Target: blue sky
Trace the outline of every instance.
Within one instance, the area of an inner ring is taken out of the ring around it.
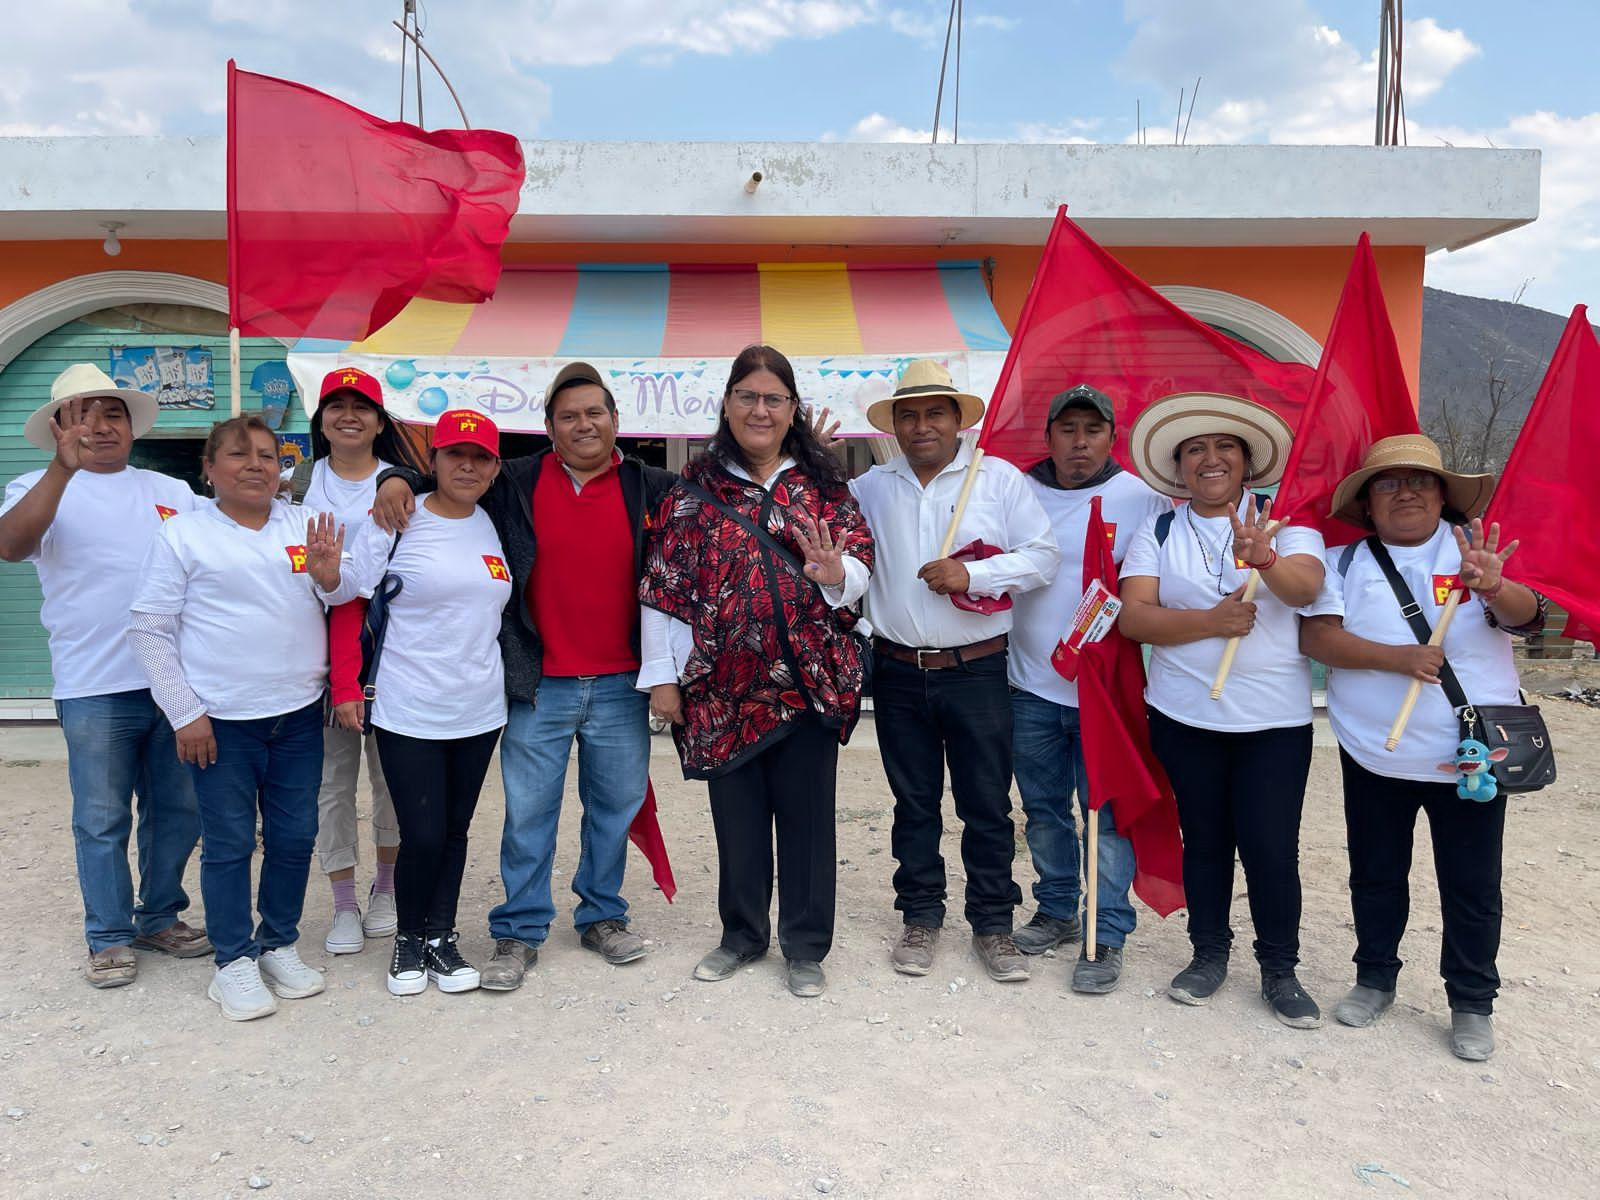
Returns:
[[[461,90],[471,120],[531,138],[702,140],[928,139],[949,0],[422,0],[425,40]],[[1171,142],[1179,92],[1203,77],[1188,142],[1366,142],[1371,138],[1378,0],[964,0],[960,139],[1129,142],[1139,101],[1151,141]],[[397,115],[400,0],[56,0],[13,9],[0,51],[0,133],[218,133],[222,124],[222,64],[231,54],[249,69],[296,78],[383,115]],[[1544,150],[1540,222],[1462,253],[1429,259],[1430,284],[1505,299],[1527,281],[1526,302],[1563,312],[1578,300],[1600,303],[1600,97],[1591,60],[1600,44],[1600,5],[1591,0],[1413,0],[1405,6],[1409,134],[1412,144],[1531,146]],[[447,123],[451,109],[443,90],[430,78],[424,98],[429,125]],[[948,84],[943,126],[953,119]]]

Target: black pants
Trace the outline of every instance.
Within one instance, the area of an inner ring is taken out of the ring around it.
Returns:
[[[966,876],[965,917],[976,934],[1009,932],[1022,895],[1011,874],[1016,838],[1011,816],[1012,718],[1005,651],[954,668],[924,671],[878,653],[874,669],[875,726],[886,776],[895,800],[891,844],[898,866],[893,878],[896,902],[906,924],[942,927],[945,918],[946,874],[940,847],[945,770],[948,766],[956,816],[963,822],[961,853]]]
[[[1219,732],[1186,725],[1151,708],[1149,722],[1153,748],[1167,772],[1175,792],[1183,841],[1183,869],[1190,941],[1197,955],[1229,954],[1233,935],[1229,924],[1236,850],[1245,872],[1249,904],[1255,931],[1254,952],[1264,975],[1292,972],[1298,962],[1302,897],[1298,857],[1299,830],[1312,749],[1312,725],[1248,732]]]
[[[770,913],[774,874],[773,842],[776,831],[779,944],[786,959],[821,962],[832,947],[837,869],[835,814],[838,733],[810,717],[801,717],[786,737],[761,751],[731,771],[707,781],[718,852],[718,907],[723,926],[721,945],[740,954],[765,953],[771,938]]]
[[[1427,813],[1443,919],[1440,969],[1452,1011],[1490,1014],[1500,984],[1496,964],[1502,921],[1501,871],[1506,799],[1503,793],[1487,804],[1459,798],[1453,783],[1415,782],[1370,773],[1341,749],[1341,759],[1350,866],[1351,899],[1358,944],[1354,957],[1359,985],[1394,991],[1402,962],[1397,953],[1408,919],[1414,829],[1419,809]]]
[[[457,905],[465,866],[469,829],[500,729],[464,738],[435,740],[414,738],[379,728],[375,730],[383,772],[389,786],[401,837],[394,878],[399,933],[433,937],[455,930]]]

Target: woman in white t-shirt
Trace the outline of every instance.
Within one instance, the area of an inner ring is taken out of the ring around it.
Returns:
[[[343,533],[327,513],[313,515],[275,498],[279,474],[277,437],[259,417],[245,416],[215,425],[205,447],[204,472],[217,502],[165,520],[151,545],[131,607],[128,641],[150,682],[151,693],[175,730],[178,757],[191,769],[201,821],[201,887],[217,969],[207,992],[229,1019],[248,1020],[275,1012],[275,996],[298,999],[323,991],[323,975],[302,962],[295,947],[316,830],[316,793],[322,758],[322,700],[328,665],[324,606],[313,582],[336,586]],[[256,904],[260,924],[252,920],[251,865],[260,806],[262,861]]]
[[[1301,629],[1304,650],[1329,666],[1328,715],[1340,745],[1356,946],[1356,985],[1334,1010],[1337,1021],[1365,1028],[1393,1003],[1401,961],[1397,952],[1407,924],[1413,836],[1419,809],[1428,815],[1443,922],[1440,968],[1452,1014],[1451,1048],[1461,1059],[1484,1060],[1495,1048],[1490,1017],[1499,982],[1496,963],[1501,927],[1501,860],[1506,801],[1503,793],[1484,803],[1458,796],[1454,763],[1460,735],[1457,716],[1439,681],[1447,660],[1467,700],[1475,704],[1520,703],[1510,635],[1535,633],[1544,627],[1544,597],[1500,574],[1516,543],[1501,548],[1498,525],[1485,532],[1478,518],[1490,496],[1492,477],[1445,471],[1437,445],[1420,434],[1381,439],[1335,492],[1331,510],[1349,524],[1375,531],[1373,537],[1328,552],[1323,598]],[[1388,556],[1429,626],[1435,626],[1452,591],[1466,589],[1441,647],[1420,644],[1380,563],[1379,554]],[[1384,749],[1388,730],[1413,679],[1426,683],[1395,752]]]
[[[398,929],[386,983],[391,994],[421,993],[430,979],[444,992],[468,991],[479,987],[479,972],[462,958],[457,945],[456,917],[470,826],[486,772],[507,714],[499,636],[502,615],[513,588],[493,522],[476,504],[500,471],[497,428],[488,417],[467,409],[443,413],[435,429],[430,466],[437,489],[422,496],[403,534],[388,534],[369,521],[354,538],[342,583],[370,599],[389,576],[401,583],[388,602],[382,649],[371,677],[371,723],[402,834],[395,874]],[[367,603],[358,599],[334,611],[332,623],[335,658],[349,660]],[[346,725],[361,728],[365,702],[336,679],[335,712]]]
[[[1152,646],[1146,695],[1153,747],[1166,769],[1178,801],[1192,960],[1171,982],[1168,995],[1184,1004],[1205,1005],[1225,980],[1232,938],[1229,920],[1236,852],[1245,869],[1263,996],[1279,1020],[1298,1029],[1320,1025],[1320,1010],[1297,980],[1301,899],[1298,852],[1300,818],[1312,747],[1309,667],[1298,646],[1298,611],[1315,600],[1322,584],[1322,539],[1316,532],[1287,526],[1274,533],[1266,508],[1249,489],[1279,481],[1291,441],[1288,424],[1270,410],[1240,398],[1190,392],[1165,398],[1141,412],[1130,433],[1130,456],[1139,475],[1155,490],[1190,502],[1149,521],[1136,536],[1122,565],[1123,633]],[[1209,696],[1228,638],[1240,637],[1232,671],[1219,701]],[[1243,596],[1250,571],[1259,571],[1262,584],[1253,603]]]
[[[324,944],[330,954],[352,954],[362,950],[366,936],[392,936],[396,926],[393,874],[399,841],[398,826],[374,741],[336,721],[324,729],[324,754],[318,800],[317,856],[332,888],[335,914]],[[301,502],[308,508],[330,512],[347,528],[347,541],[353,545],[358,530],[368,522],[379,473],[392,466],[416,466],[408,446],[385,412],[379,380],[366,372],[348,367],[329,372],[323,380],[318,409],[311,422],[312,459]],[[372,809],[375,873],[363,915],[355,879],[359,845],[356,796],[364,744]]]

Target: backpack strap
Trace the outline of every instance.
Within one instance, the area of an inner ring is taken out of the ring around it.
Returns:
[[[1338,572],[1342,577],[1346,577],[1356,552],[1364,541],[1358,541],[1348,544],[1340,555],[1337,566]]]
[[[1170,509],[1157,516],[1154,525],[1154,533],[1158,546],[1163,546],[1170,532],[1175,516],[1175,510]]]
[[[314,460],[307,458],[297,463],[291,476],[291,502],[297,505],[302,504],[311,482],[314,466]]]

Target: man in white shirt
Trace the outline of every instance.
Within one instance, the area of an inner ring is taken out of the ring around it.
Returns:
[[[1115,435],[1113,403],[1105,393],[1081,383],[1054,396],[1048,409],[1045,436],[1048,455],[1026,473],[1028,486],[1046,512],[1061,550],[1061,567],[1052,584],[1017,597],[1009,659],[1012,692],[1014,769],[1026,819],[1026,837],[1038,880],[1033,889],[1038,910],[1014,938],[1020,951],[1034,955],[1081,937],[1082,849],[1073,804],[1074,792],[1085,815],[1088,810],[1087,780],[1080,732],[1077,685],[1055,671],[1050,657],[1065,633],[1083,593],[1083,560],[1092,500],[1099,495],[1114,560],[1120,563],[1135,532],[1148,520],[1173,504],[1110,458]],[[1099,816],[1096,959],[1090,962],[1080,953],[1072,974],[1073,991],[1095,994],[1113,991],[1120,980],[1124,942],[1136,923],[1129,896],[1135,865],[1132,844],[1116,829],[1113,812],[1106,806]]]
[[[867,594],[867,612],[874,631],[874,711],[878,742],[895,804],[891,847],[899,865],[893,880],[905,927],[890,959],[901,974],[927,975],[945,915],[946,877],[939,846],[946,761],[957,815],[963,821],[962,858],[967,880],[965,910],[976,950],[992,979],[1024,981],[1030,972],[1011,939],[1013,914],[1022,897],[1012,876],[1014,837],[1010,803],[1012,715],[1007,684],[1007,636],[1012,627],[1011,596],[1047,585],[1056,573],[1059,555],[1047,517],[1017,469],[1000,460],[983,460],[958,526],[953,556],[939,556],[973,454],[960,444],[959,431],[982,418],[983,400],[957,390],[942,365],[923,359],[907,366],[893,395],[869,408],[868,421],[895,436],[904,456],[874,468],[851,484],[874,535],[878,557]]]
[[[134,946],[187,958],[208,955],[212,948],[204,932],[178,919],[189,903],[181,881],[200,829],[191,779],[176,757],[173,730],[152,699],[147,679],[126,644],[129,604],[146,551],[164,520],[199,504],[187,484],[128,464],[132,441],[153,428],[159,408],[153,396],[120,388],[92,363],[68,367],[53,383],[51,400],[31,415],[23,428],[28,442],[55,456],[48,466],[10,482],[0,512],[0,559],[35,563],[44,597],[41,619],[49,633],[56,710],[68,748],[73,830],[89,954],[84,976],[97,989],[133,983],[137,972]],[[134,792],[139,794],[137,847],[140,879],[136,903],[128,858]]]

